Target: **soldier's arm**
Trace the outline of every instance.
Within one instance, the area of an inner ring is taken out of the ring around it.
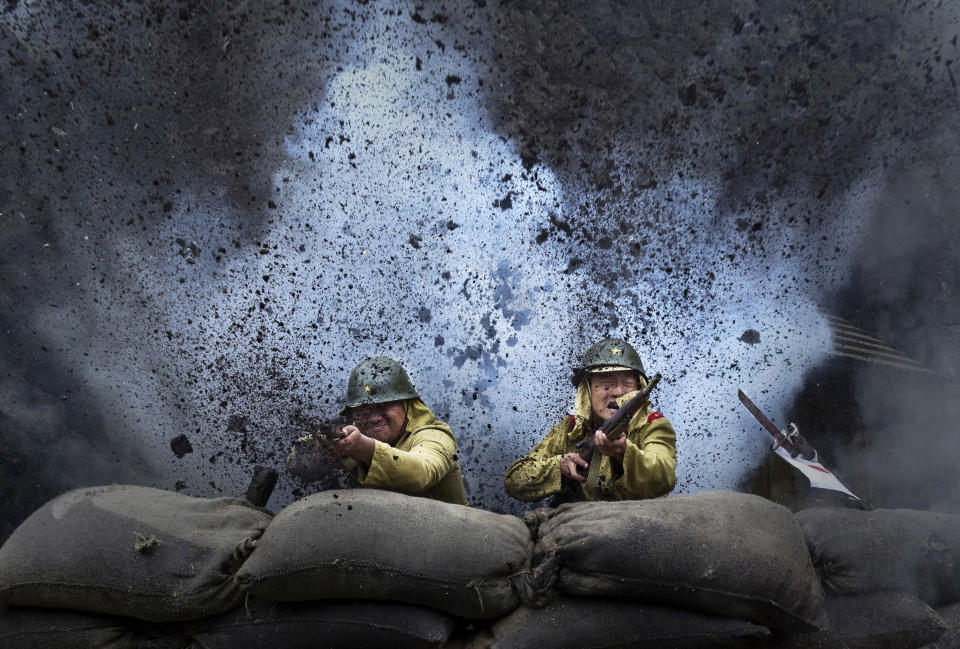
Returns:
[[[551,430],[527,455],[514,462],[507,470],[504,481],[507,494],[519,500],[534,501],[561,491],[562,481],[560,462],[565,449],[565,439],[569,426],[566,419]]]
[[[443,431],[435,429],[424,429],[411,434],[411,448],[407,451],[400,450],[380,441],[376,441],[373,456],[368,468],[359,467],[356,476],[357,486],[387,489],[417,496],[440,482],[452,468],[455,461],[456,451],[456,443],[452,436]]]
[[[629,433],[622,463],[613,462],[614,480],[611,486],[612,493],[620,500],[650,498],[664,495],[672,491],[676,483],[676,437],[672,426],[667,419],[654,412],[650,419],[636,430]]]

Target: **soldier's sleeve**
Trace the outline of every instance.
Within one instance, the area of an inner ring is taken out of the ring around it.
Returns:
[[[359,467],[354,475],[357,486],[386,489],[418,496],[441,481],[452,468],[455,461],[456,445],[454,438],[443,431],[429,428],[420,430],[412,434],[410,440],[410,450],[404,451],[379,441],[375,441],[375,450],[369,468]]]
[[[612,493],[621,500],[651,498],[665,495],[673,489],[676,483],[676,438],[674,430],[669,421],[658,412],[653,412],[639,428],[629,432],[622,467],[622,472],[618,471],[614,461],[614,481],[612,485]]]
[[[559,466],[565,447],[565,441],[568,428],[566,419],[552,429],[548,433],[527,455],[517,460],[508,468],[504,480],[506,490],[509,496],[524,501],[534,501],[561,492],[562,478]]]

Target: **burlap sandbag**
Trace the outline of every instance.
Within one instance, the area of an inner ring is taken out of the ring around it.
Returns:
[[[499,620],[487,631],[479,633],[466,643],[466,649],[616,649],[689,649],[763,646],[771,634],[769,630],[750,621],[708,615],[680,609],[668,608],[628,601],[593,598],[560,597],[550,601],[542,608],[521,607],[509,615]]]
[[[828,627],[821,631],[791,635],[777,635],[770,644],[770,649],[914,649],[936,640],[944,634],[946,627],[939,614],[921,600],[913,596],[897,593],[876,593],[871,595],[855,596],[827,596],[826,607],[829,620]]]
[[[139,637],[122,618],[113,617],[81,612],[56,609],[23,607],[0,607],[0,646],[4,649],[138,649]]]
[[[947,627],[947,631],[938,639],[931,643],[925,645],[924,649],[960,649],[960,603],[954,603],[937,609],[937,613],[940,615]]]
[[[400,603],[355,601],[287,603],[272,602],[251,598],[244,606],[228,614],[188,623],[185,631],[193,640],[190,649],[274,648],[279,649],[430,649],[442,647],[450,636],[454,624],[449,617],[437,610]]]
[[[152,488],[116,485],[70,491],[44,505],[21,524],[0,550],[0,602],[16,605],[66,608],[128,616],[155,621],[192,619],[226,611],[240,604],[243,596],[232,578],[272,516],[236,498],[202,499]]]
[[[704,492],[643,501],[596,502],[565,505],[542,514],[534,560],[533,589],[542,591],[554,584],[562,592],[584,596],[625,596],[649,602],[751,620],[772,628],[807,630],[818,628],[824,622],[823,595],[798,526],[787,509],[757,496],[730,492]]]
[[[796,517],[804,533],[815,568],[827,593],[842,595],[889,591],[913,594],[935,607],[960,600],[960,516],[948,514],[904,509],[891,510],[883,509],[868,511],[838,508],[813,508],[797,512]]]
[[[469,618],[498,617],[516,608],[519,599],[510,582],[523,580],[532,546],[527,528],[520,519],[462,506],[380,490],[354,489],[318,493],[297,501],[277,514],[261,539],[257,549],[236,576],[239,584],[254,596],[277,601],[299,601],[329,599],[357,599],[390,600],[430,606]]]

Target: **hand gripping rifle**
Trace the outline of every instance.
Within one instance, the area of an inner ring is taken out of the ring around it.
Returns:
[[[349,423],[345,416],[337,415],[330,418],[325,424],[325,426],[319,427],[311,433],[312,437],[317,440],[323,442],[331,442],[341,437],[341,429]]]
[[[614,441],[626,434],[627,426],[633,417],[648,400],[653,389],[663,376],[658,372],[638,394],[618,408],[616,412],[601,425],[597,432],[603,432],[609,440]],[[576,444],[580,457],[591,466],[591,472],[596,473],[599,469],[599,463],[591,463],[596,447],[594,435],[590,436]],[[581,467],[577,467],[578,473],[588,475],[588,485],[590,482],[590,474]]]
[[[351,423],[347,418],[341,415],[336,415],[329,419],[327,423],[325,429],[316,430],[312,434],[314,438],[321,442],[329,449],[331,443],[342,437],[341,429]],[[343,468],[349,471],[353,470],[357,466],[357,461],[352,458],[335,456],[337,460]]]
[[[351,470],[353,459],[336,457],[332,452],[331,444],[340,437],[342,428],[349,422],[343,416],[335,416],[328,419],[310,419],[304,422],[308,434],[294,441],[286,460],[286,469],[292,475],[307,483],[325,479],[331,467],[330,457],[335,457],[336,461],[347,470]]]

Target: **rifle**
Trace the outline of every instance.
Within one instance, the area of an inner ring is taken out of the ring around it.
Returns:
[[[326,427],[320,427],[312,432],[311,436],[315,439],[322,442],[328,442],[333,441],[339,438],[341,429],[348,424],[347,419],[339,414],[330,418],[326,423]]]
[[[625,435],[628,424],[632,418],[648,400],[653,389],[663,376],[658,372],[638,394],[618,408],[616,412],[601,425],[597,432],[603,432],[609,440],[614,441]],[[596,448],[595,437],[592,435],[576,444],[580,457],[590,465]],[[582,470],[584,468],[578,466],[577,471],[582,475],[586,473],[589,477],[589,472]],[[597,468],[592,470],[596,472],[599,468],[597,464]]]
[[[350,423],[343,415],[336,415],[328,419],[326,429],[317,430],[312,433],[313,437],[322,443],[329,449],[329,444],[341,437],[341,432],[342,428]],[[336,456],[337,461],[346,471],[352,471],[357,465],[357,461],[349,457],[342,457]]]
[[[302,430],[306,429],[309,433],[293,442],[291,450],[286,459],[286,465],[288,472],[306,482],[312,482],[325,479],[330,467],[330,458],[334,457],[329,444],[339,438],[341,429],[349,422],[343,416],[335,416],[320,422],[313,419],[303,422]],[[336,457],[336,461],[345,469],[350,470],[354,461],[349,458]]]

